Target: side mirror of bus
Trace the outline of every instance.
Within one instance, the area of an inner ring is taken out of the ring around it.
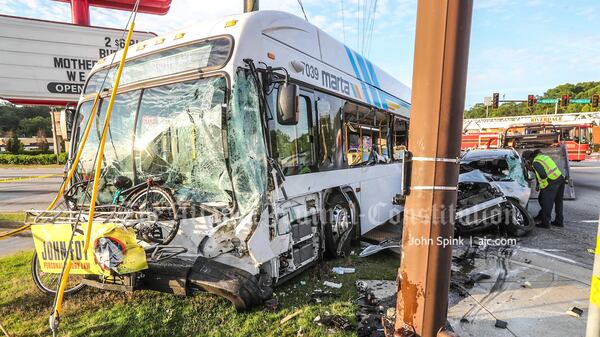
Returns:
[[[281,84],[278,90],[278,94],[277,99],[278,102],[277,107],[277,115],[278,123],[282,125],[297,125],[299,117],[298,102],[298,85],[294,84],[286,83],[288,84]]]
[[[61,133],[66,136],[67,140],[70,140],[74,122],[74,118],[76,114],[76,110],[72,108],[67,108],[62,111],[61,111],[59,124],[60,124]]]

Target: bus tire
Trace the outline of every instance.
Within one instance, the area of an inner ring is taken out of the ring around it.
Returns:
[[[328,200],[326,212],[326,222],[324,226],[325,253],[327,257],[336,258],[348,256],[350,251],[350,244],[355,234],[356,227],[352,220],[350,209],[350,207],[342,194],[334,194]]]

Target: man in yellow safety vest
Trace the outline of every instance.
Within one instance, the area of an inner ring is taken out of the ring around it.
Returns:
[[[542,154],[540,150],[531,151],[530,149],[523,152],[522,157],[528,169],[534,171],[540,191],[539,192],[538,200],[541,210],[535,218],[537,227],[549,228],[551,218],[553,205],[555,209],[555,219],[552,223],[553,226],[563,227],[563,198],[565,183],[565,178],[555,162],[550,156]]]

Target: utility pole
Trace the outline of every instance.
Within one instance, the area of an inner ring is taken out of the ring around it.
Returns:
[[[259,9],[259,0],[244,0],[244,13],[252,12],[254,11],[258,11]]]
[[[419,0],[417,12],[410,137],[408,142],[413,156],[410,193],[407,197],[405,206],[402,255],[399,273],[400,287],[398,294],[395,329],[394,336],[409,336],[422,337],[449,336],[443,329],[446,323],[452,249],[451,245],[440,245],[438,240],[449,240],[453,239],[455,208],[457,196],[458,164],[463,116],[473,0]]]

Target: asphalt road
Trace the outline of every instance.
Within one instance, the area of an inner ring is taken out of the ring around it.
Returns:
[[[528,247],[553,251],[559,255],[566,256],[578,262],[583,264],[591,269],[593,265],[593,255],[587,251],[595,247],[600,211],[600,161],[586,161],[577,163],[571,162],[571,175],[575,186],[576,200],[564,200],[564,209],[565,227],[561,228],[553,227],[549,229],[537,228],[528,236],[522,239],[520,244]],[[539,210],[538,200],[531,200],[528,209],[535,216]]]
[[[31,209],[45,209],[55,196],[59,188],[62,181],[63,168],[40,168],[30,169],[8,168],[0,168],[0,212],[10,212],[21,211]],[[49,175],[58,175],[58,176],[3,182],[3,180],[43,176]]]
[[[63,168],[39,168],[31,169],[9,168],[0,168],[0,212],[14,212],[32,209],[45,209],[55,196],[61,184]],[[7,255],[21,251],[33,249],[33,243],[30,232],[28,231],[16,236],[0,241],[0,256]],[[23,180],[8,181],[16,178],[27,178]],[[0,228],[0,233],[9,229],[4,228]],[[32,178],[32,177],[44,176],[43,178]],[[45,177],[50,175],[54,175],[50,177]]]

